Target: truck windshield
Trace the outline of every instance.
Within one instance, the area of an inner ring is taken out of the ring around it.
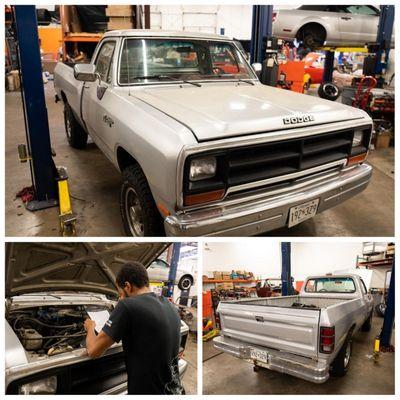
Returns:
[[[256,79],[256,77],[239,50],[231,42],[225,42],[202,40],[170,39],[134,39],[129,38],[124,40],[120,61],[119,78],[119,84],[124,85],[152,82],[180,80],[206,80],[229,79],[239,80]]]
[[[352,278],[348,277],[324,277],[322,278],[313,278],[308,280],[305,287],[305,292],[312,293],[354,293],[356,290],[354,282]]]

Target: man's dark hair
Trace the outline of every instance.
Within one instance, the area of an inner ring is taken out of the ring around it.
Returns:
[[[149,286],[149,279],[147,269],[141,263],[137,262],[130,262],[122,266],[118,273],[116,277],[116,283],[121,289],[125,287],[125,282],[129,282],[130,284],[135,286],[141,288]]]

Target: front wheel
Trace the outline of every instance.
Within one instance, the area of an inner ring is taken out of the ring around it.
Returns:
[[[362,326],[361,329],[365,332],[369,332],[371,330],[372,324],[373,312],[372,310],[369,316]]]
[[[85,148],[87,144],[88,136],[86,132],[78,122],[76,119],[70,106],[66,101],[64,107],[64,120],[66,133],[69,145],[74,148],[81,149]]]
[[[345,376],[348,371],[351,357],[352,353],[352,345],[351,334],[349,334],[345,341],[345,342],[336,357],[331,366],[331,375],[337,377],[341,377]]]
[[[120,207],[125,233],[129,236],[141,237],[146,236],[164,236],[164,232],[162,219],[159,213],[154,200],[144,173],[138,165],[133,165],[126,168],[123,172],[123,182],[120,193]]]

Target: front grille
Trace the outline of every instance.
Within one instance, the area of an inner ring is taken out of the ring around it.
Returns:
[[[350,155],[353,136],[353,130],[347,130],[347,131],[328,133],[321,135],[297,139],[275,142],[255,147],[251,147],[234,150],[229,152],[227,163],[228,167],[227,176],[228,187],[235,186],[285,175],[299,172],[346,158]]]
[[[211,178],[194,182],[189,181],[190,162],[193,158],[200,157],[199,154],[188,156],[186,160],[184,175],[183,194],[187,195],[222,189],[226,191],[230,188],[257,182],[253,186],[268,186],[285,182],[287,185],[297,177],[307,175],[307,170],[317,167],[321,167],[342,160],[366,152],[369,145],[371,133],[371,125],[366,125],[355,129],[364,131],[363,142],[358,146],[352,148],[352,144],[355,128],[348,129],[293,139],[289,139],[260,144],[206,152],[202,156],[215,156],[217,160],[217,174]],[[296,174],[292,178],[291,174]]]

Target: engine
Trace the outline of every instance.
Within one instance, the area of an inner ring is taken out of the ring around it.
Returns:
[[[32,351],[38,354],[45,354],[50,356],[72,350],[84,346],[84,341],[86,334],[84,328],[84,321],[88,316],[85,307],[81,306],[77,306],[73,308],[55,307],[41,307],[33,309],[10,312],[7,318],[12,328],[19,338],[26,351]]]

